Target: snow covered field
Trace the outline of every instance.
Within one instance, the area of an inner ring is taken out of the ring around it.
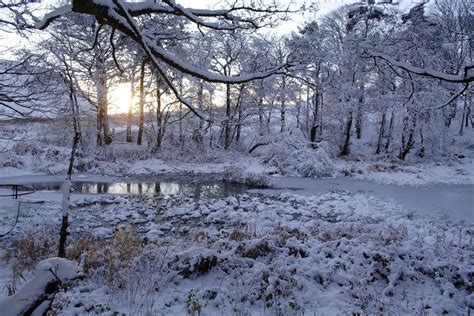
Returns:
[[[473,235],[474,225],[472,220],[460,220],[455,217],[418,213],[403,205],[379,196],[368,188],[364,192],[356,186],[351,190],[333,185],[324,190],[301,179],[284,179],[285,186],[300,187],[301,191],[285,191],[276,177],[273,190],[261,190],[265,195],[251,193],[213,199],[199,199],[179,195],[155,196],[79,195],[74,199],[68,257],[80,263],[86,277],[57,295],[52,306],[58,313],[66,315],[103,313],[148,314],[318,314],[322,315],[359,313],[366,314],[466,314],[474,304],[472,258],[474,254]],[[40,260],[56,255],[57,243],[55,232],[59,227],[60,203],[53,193],[43,193],[44,203],[24,204],[18,224],[11,235],[1,241],[3,262],[0,276],[3,295],[21,286],[35,272],[31,270]],[[16,215],[12,211],[1,224],[2,233],[10,227]]]
[[[399,161],[362,159],[357,155],[349,159],[326,158],[324,153],[293,155],[278,147],[252,155],[235,152],[210,151],[193,158],[154,157],[134,146],[113,145],[103,154],[79,155],[73,180],[78,189],[73,193],[67,256],[82,267],[84,277],[56,294],[52,307],[57,313],[66,315],[123,313],[128,315],[183,314],[219,315],[238,314],[269,315],[308,314],[325,315],[358,313],[363,314],[467,314],[474,306],[473,282],[474,176],[472,149],[467,148],[464,158],[403,163]],[[5,298],[18,291],[36,274],[34,268],[41,260],[57,256],[62,194],[58,190],[67,166],[68,148],[48,145],[43,148],[27,145],[3,153],[3,172],[0,184],[22,184],[38,186],[39,191],[22,197],[18,223],[10,234],[1,240],[0,290]],[[15,222],[17,202],[10,198],[2,198],[0,234],[7,231]],[[272,184],[266,189],[223,185],[220,179],[249,184]],[[312,178],[301,178],[302,172]]]

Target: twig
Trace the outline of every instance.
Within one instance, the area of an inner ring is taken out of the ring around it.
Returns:
[[[16,217],[15,222],[11,228],[7,233],[0,235],[0,238],[2,238],[6,236],[11,233],[16,226],[18,222],[20,211],[20,203],[22,202],[18,202],[17,216]]]

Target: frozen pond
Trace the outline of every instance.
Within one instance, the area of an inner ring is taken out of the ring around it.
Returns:
[[[270,189],[253,190],[245,185],[232,184],[206,177],[187,177],[165,178],[161,177],[123,178],[83,175],[79,175],[73,178],[73,182],[75,189],[73,196],[102,195],[142,195],[151,196],[160,195],[166,197],[178,194],[193,195],[196,199],[218,197],[223,197],[250,192],[268,194],[278,194],[286,190],[290,190],[305,195],[321,194],[336,190],[343,190],[355,193],[366,193],[381,199],[390,199],[401,205],[406,209],[429,215],[442,216],[446,215],[453,219],[463,219],[469,222],[474,222],[474,185],[445,185],[441,184],[419,187],[400,186],[374,183],[367,181],[348,178],[328,179],[315,179],[284,177],[273,177],[274,188]],[[56,176],[19,176],[21,177],[0,178],[0,184],[22,184],[34,187],[39,192],[20,198],[26,200],[43,199],[60,201],[61,196],[58,190],[64,178]],[[4,205],[2,212],[8,211],[8,204],[16,205],[13,199],[3,197],[2,201]],[[3,193],[12,191],[2,190]]]
[[[197,199],[201,198],[224,197],[245,192],[250,187],[240,184],[228,183],[203,177],[178,177],[170,179],[161,177],[123,178],[80,175],[72,179],[74,190],[73,194],[91,194],[138,195],[154,196],[159,195],[166,197],[179,194],[188,195],[192,195]],[[64,178],[56,176],[22,176],[20,177],[0,178],[0,185],[5,184],[19,184],[28,186],[33,188],[37,191],[49,191],[58,192],[62,183]],[[37,195],[38,192],[32,195]]]
[[[361,192],[372,195],[381,199],[389,199],[393,200],[407,209],[430,215],[446,215],[454,219],[464,219],[470,222],[474,222],[474,185],[455,185],[439,184],[420,187],[401,186],[385,184],[379,184],[363,180],[349,178],[327,179],[317,179],[282,177],[278,177],[273,180],[274,188],[270,190],[263,190],[269,193],[281,193],[281,190],[289,189],[294,190],[300,194],[308,195],[319,194],[335,190],[343,190],[355,193]]]

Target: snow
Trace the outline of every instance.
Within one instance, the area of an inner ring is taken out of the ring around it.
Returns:
[[[470,222],[474,222],[474,213],[472,208],[474,204],[474,187],[471,185],[460,184],[456,185],[452,184],[433,184],[420,187],[403,186],[392,184],[380,184],[365,180],[347,178],[325,179],[311,179],[284,177],[275,177],[273,180],[273,186],[272,190],[258,190],[255,192],[262,192],[268,194],[280,194],[282,190],[290,189],[302,195],[310,195],[322,194],[328,192],[341,190],[354,193],[364,193],[381,199],[394,201],[402,206],[407,210],[430,216],[447,217],[454,219],[463,220]]]
[[[69,282],[83,276],[82,272],[77,264],[68,260],[61,258],[50,258],[39,262],[36,268],[35,275],[31,280],[27,281],[19,291],[12,296],[4,299],[0,303],[0,310],[3,315],[24,315],[33,305],[38,300],[43,300],[47,301],[51,298],[47,294],[47,286],[51,283],[58,281],[63,285],[65,285]],[[41,315],[42,314],[41,306],[33,311]]]
[[[70,128],[66,111],[58,121],[52,111],[51,121],[26,119],[5,121],[0,132],[0,184],[34,185],[39,190],[16,200],[2,199],[0,233],[14,227],[0,242],[0,313],[27,314],[27,304],[36,300],[57,276],[65,283],[83,276],[41,304],[35,312],[41,314],[51,306],[53,313],[69,315],[88,314],[205,314],[331,314],[469,314],[474,305],[473,283],[474,179],[474,130],[468,126],[466,99],[458,98],[468,87],[462,90],[445,82],[462,83],[472,80],[471,61],[455,75],[429,68],[453,64],[452,49],[446,45],[427,59],[422,53],[431,46],[420,42],[416,55],[397,44],[392,55],[369,51],[374,58],[360,59],[354,51],[363,47],[344,38],[335,43],[330,34],[345,30],[330,23],[335,16],[321,22],[316,32],[331,53],[327,55],[314,46],[307,27],[289,41],[290,55],[263,43],[245,33],[240,43],[238,36],[209,49],[215,62],[220,63],[219,50],[232,43],[242,48],[225,72],[238,71],[240,76],[223,76],[203,62],[194,49],[209,34],[201,30],[199,37],[183,21],[213,29],[251,28],[253,22],[272,23],[271,11],[236,6],[231,11],[187,9],[172,0],[155,3],[134,3],[93,0],[84,9],[134,36],[157,71],[146,72],[146,82],[159,75],[171,91],[163,92],[165,107],[147,114],[143,146],[124,142],[126,117],[109,115],[112,145],[96,146],[93,113],[81,107],[82,139],[75,160],[72,182],[65,179],[71,139],[63,131]],[[219,85],[209,84],[196,95],[197,81],[237,84],[257,79],[267,79],[260,83],[241,86],[239,99],[232,101],[225,115]],[[387,19],[379,32],[368,31],[366,39],[409,38],[425,34],[414,24],[389,35],[384,26],[397,26]],[[57,234],[62,218],[70,210],[67,254],[72,261],[52,257],[57,253]],[[159,33],[132,17],[155,12],[164,26]],[[74,9],[69,4],[46,15],[36,26],[40,29]],[[226,118],[238,135],[224,151],[222,138]],[[363,128],[360,134],[342,131],[349,112]],[[174,110],[174,101],[184,104],[201,119]],[[166,131],[159,148],[154,148],[158,124]],[[386,63],[420,76],[406,78],[394,68],[386,70]],[[350,151],[339,158],[345,133]],[[442,39],[453,34],[434,22]],[[404,61],[418,58],[427,64],[421,68]],[[273,74],[283,75],[283,70],[293,77],[288,80],[268,77]],[[124,81],[134,77],[126,63]],[[387,61],[374,68],[368,66],[379,59]],[[286,61],[298,68],[276,66]],[[302,45],[313,46],[312,51],[300,51]],[[383,125],[390,115],[389,131]],[[446,98],[448,104],[436,104]]]
[[[4,176],[0,177],[0,184],[9,184],[28,185],[50,183],[64,183],[64,176],[47,175],[35,174],[28,173],[25,171],[20,173],[20,175],[16,174],[15,176]],[[118,177],[110,176],[99,175],[89,174],[83,174],[79,173],[72,176],[72,182],[92,182],[111,183],[117,181]]]
[[[194,66],[188,62],[183,61],[174,56],[175,55],[168,52],[154,43],[151,39],[144,37],[144,40],[154,55],[158,56],[160,60],[167,63],[168,65],[185,73],[193,74],[195,77],[203,79],[210,82],[235,84],[244,83],[254,80],[263,79],[275,74],[282,72],[283,66],[276,67],[260,73],[246,74],[240,74],[236,76],[223,76],[212,72],[206,71]]]
[[[113,204],[94,203],[77,205],[71,213],[71,244],[91,233],[96,243],[82,252],[82,264],[91,268],[77,286],[57,295],[54,305],[60,314],[111,313],[140,314],[144,307],[152,313],[186,314],[190,308],[202,309],[203,314],[226,314],[236,312],[254,314],[292,313],[296,312],[334,314],[357,312],[364,314],[377,312],[382,307],[386,313],[414,314],[423,311],[440,314],[446,310],[451,314],[463,313],[471,303],[468,295],[470,262],[473,251],[470,239],[474,222],[417,213],[399,201],[382,197],[368,182],[352,179],[323,180],[274,177],[274,186],[272,195],[242,195],[213,199],[196,199],[186,196],[142,198],[136,197],[122,198]],[[54,203],[39,204],[21,214],[20,223],[8,240],[20,239],[31,224],[34,228],[52,224],[51,219],[58,218],[54,225],[59,226],[60,200]],[[400,186],[381,186],[390,194]],[[284,186],[301,190],[283,192]],[[3,241],[4,249],[12,247],[8,241]],[[427,189],[407,187],[406,191]],[[139,247],[135,240],[144,242]],[[436,187],[430,194],[436,194]]]
[[[16,167],[4,167],[3,169],[2,167],[1,174],[2,178],[5,177],[14,177],[26,175],[29,176],[35,175],[39,175],[40,174],[35,174],[32,170],[15,168]]]
[[[226,159],[221,162],[206,162],[194,163],[166,161],[162,159],[149,159],[136,161],[131,164],[127,171],[127,176],[136,176],[143,175],[148,176],[164,174],[175,174],[198,175],[222,174],[225,170],[231,166],[235,166],[244,169],[250,173],[255,173],[255,174],[271,172],[274,168],[264,165],[257,159],[250,157],[232,161]]]
[[[68,215],[70,206],[71,191],[72,183],[71,181],[68,177],[61,186],[62,200],[62,216],[64,217]]]
[[[351,177],[365,180],[376,183],[387,184],[392,184],[402,186],[428,186],[436,184],[459,184],[474,185],[474,160],[470,157],[469,160],[462,163],[448,164],[427,163],[419,165],[400,165],[381,162],[370,163],[368,162],[335,160],[336,168],[341,174],[350,173]]]
[[[39,29],[43,29],[45,28],[55,19],[65,15],[66,14],[72,12],[72,5],[64,5],[52,11],[45,15],[43,19],[35,24],[35,27]]]
[[[466,71],[462,72],[458,75],[454,75],[446,73],[429,68],[424,68],[416,67],[407,62],[398,61],[390,56],[382,53],[370,51],[369,53],[371,56],[378,57],[386,61],[395,66],[399,67],[412,73],[420,75],[440,79],[448,82],[463,83],[467,83],[473,80],[474,76],[473,71],[469,72],[467,71],[471,66],[469,62],[460,69],[465,69]]]

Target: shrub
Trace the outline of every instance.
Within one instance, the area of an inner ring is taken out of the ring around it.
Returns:
[[[275,155],[269,162],[269,164],[276,167],[283,174],[313,178],[330,177],[333,175],[334,169],[331,159],[323,149],[319,148],[313,150],[309,148],[304,148],[295,150],[288,154],[287,152],[283,151]]]
[[[325,149],[328,145],[323,142],[318,144],[318,148],[314,149],[310,148],[308,142],[304,140],[304,136],[295,131],[286,134],[275,136],[275,140],[271,141],[267,145],[259,147],[254,153],[263,157],[262,161],[277,169],[281,174],[293,176],[309,177],[313,178],[326,177],[331,177],[335,171],[331,160]],[[265,140],[259,141],[265,143]]]
[[[237,166],[225,167],[223,177],[224,181],[234,183],[240,183],[255,187],[271,187],[271,181],[269,177],[265,173],[261,172],[257,172],[247,171],[242,168],[243,167]]]

